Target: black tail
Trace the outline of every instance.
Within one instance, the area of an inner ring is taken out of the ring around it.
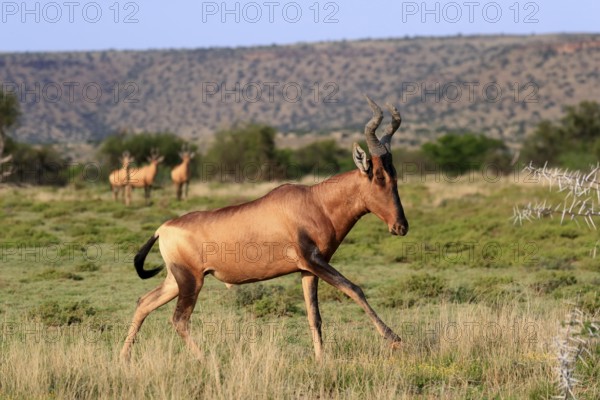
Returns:
[[[139,252],[135,255],[134,259],[134,263],[137,273],[141,279],[147,279],[152,277],[159,273],[164,267],[162,265],[154,269],[150,270],[144,270],[143,266],[147,255],[158,238],[158,235],[154,235],[140,248]]]

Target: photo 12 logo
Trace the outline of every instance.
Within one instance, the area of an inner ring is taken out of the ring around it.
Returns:
[[[114,23],[125,23],[130,24],[139,22],[138,15],[140,8],[139,4],[135,2],[128,2],[122,3],[116,2],[110,3],[88,2],[81,3],[81,2],[17,2],[9,1],[7,2],[2,2],[0,7],[2,23],[49,23],[53,24],[60,23],[77,23],[81,22],[92,23],[98,23],[102,21],[110,21]]]
[[[402,103],[429,102],[438,103],[442,102],[453,103],[461,102],[472,103],[483,101],[489,103],[498,103],[505,99],[511,100],[515,103],[538,103],[540,86],[535,82],[531,81],[527,82],[513,82],[508,85],[502,85],[497,82],[459,81],[446,82],[428,81],[415,81],[413,82],[402,82],[401,91],[401,99]]]
[[[83,101],[87,103],[111,102],[115,104],[120,103],[139,103],[139,86],[134,82],[79,82],[75,81],[53,82],[28,82],[2,81],[0,85],[1,90],[6,94],[12,94],[22,103],[36,104],[41,102],[52,103],[73,103]]]
[[[211,101],[225,103],[235,103],[246,102],[250,103],[263,102],[272,103],[282,101],[289,103],[296,103],[303,100],[308,100],[317,103],[335,103],[339,101],[337,95],[339,91],[339,85],[335,82],[324,82],[326,83],[314,82],[308,86],[297,82],[264,82],[254,81],[252,82],[202,82],[202,102],[205,103]]]
[[[295,23],[307,21],[311,21],[314,23],[338,23],[339,4],[335,2],[323,2],[325,3],[314,2],[309,5],[303,5],[297,2],[278,2],[270,1],[261,3],[255,2],[232,2],[228,3],[222,2],[202,2],[202,23],[218,21],[222,23],[232,22],[237,23],[244,22],[253,24],[263,22],[274,23],[278,22]]]
[[[402,2],[402,23],[419,21],[422,23],[438,23],[443,22],[452,24],[463,22],[473,23],[483,21],[489,23],[496,23],[507,20],[508,17],[516,24],[521,23],[530,24],[539,23],[538,15],[540,8],[539,4],[535,2],[526,2],[522,3],[516,2],[504,6],[497,2],[484,2],[469,1],[465,2]]]

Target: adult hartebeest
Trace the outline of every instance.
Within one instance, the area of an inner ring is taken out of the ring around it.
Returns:
[[[126,205],[129,205],[130,197],[130,191],[131,189],[128,184],[130,177],[130,164],[134,161],[129,152],[123,152],[120,160],[122,165],[120,169],[115,170],[111,172],[109,176],[109,180],[113,194],[114,201],[118,201],[118,194],[121,189],[123,189],[123,197]]]
[[[205,278],[209,274],[228,285],[261,281],[296,272],[301,272],[303,292],[317,360],[322,356],[321,319],[318,306],[317,286],[319,278],[345,293],[363,308],[381,335],[393,345],[399,345],[401,340],[377,315],[368,303],[360,287],[351,282],[328,263],[330,259],[347,234],[363,215],[372,212],[387,224],[391,234],[404,236],[409,229],[397,189],[397,177],[390,150],[391,137],[401,124],[401,118],[396,108],[387,104],[393,118],[380,141],[375,133],[383,118],[382,110],[367,96],[373,115],[364,130],[371,160],[356,142],[352,151],[357,170],[340,174],[313,186],[285,184],[252,202],[210,211],[193,212],[163,223],[133,259],[139,278],[146,279],[157,274],[163,267],[145,271],[143,265],[147,254],[157,240],[167,269],[167,275],[164,282],[139,300],[121,356],[128,360],[133,341],[144,320],[150,312],[179,296],[172,320],[175,329],[196,356],[200,357],[202,353],[189,335],[189,321]]]
[[[171,173],[171,178],[176,188],[176,192],[177,200],[181,200],[183,192],[186,199],[188,195],[189,183],[191,175],[190,166],[190,161],[194,158],[195,154],[194,152],[190,151],[187,145],[184,145],[179,155],[183,162],[172,169]],[[182,191],[185,185],[185,192]]]
[[[130,172],[129,174],[130,178],[129,183],[132,188],[144,188],[144,194],[146,205],[150,204],[150,197],[151,191],[158,169],[158,164],[164,160],[164,157],[159,155],[159,149],[153,148],[150,155],[147,159],[149,164],[140,168],[130,168]]]

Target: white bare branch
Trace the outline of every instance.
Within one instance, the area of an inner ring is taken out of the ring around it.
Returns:
[[[553,397],[563,399],[577,399],[575,395],[578,386],[582,386],[582,381],[575,373],[576,363],[581,362],[587,365],[585,358],[585,354],[589,354],[589,348],[591,344],[599,338],[599,326],[598,322],[592,320],[579,309],[574,306],[568,314],[557,337],[555,339],[557,365],[555,369],[560,395]]]
[[[530,221],[560,214],[562,224],[567,216],[579,225],[578,219],[583,219],[589,229],[597,229],[593,218],[600,216],[600,170],[600,165],[592,166],[588,173],[558,168],[550,168],[546,165],[540,168],[530,164],[524,168],[524,172],[528,173],[530,179],[547,185],[551,190],[557,187],[557,191],[565,193],[563,201],[555,205],[551,205],[545,202],[530,203],[523,207],[514,207],[512,222],[522,224],[524,219]]]

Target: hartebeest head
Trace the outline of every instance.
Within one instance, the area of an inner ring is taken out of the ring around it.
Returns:
[[[131,163],[135,162],[134,161],[133,157],[130,155],[129,151],[124,151],[120,159],[121,164],[123,169],[127,169]]]
[[[150,156],[146,158],[150,164],[157,165],[163,161],[164,160],[164,156],[160,156],[160,151],[156,148],[152,148],[151,151]]]
[[[386,105],[393,119],[387,127],[380,141],[375,132],[383,120],[383,113],[379,106],[366,95],[368,102],[373,112],[373,116],[365,127],[365,136],[371,159],[367,158],[366,152],[355,142],[353,149],[353,159],[359,170],[364,181],[361,192],[366,208],[377,216],[387,224],[391,234],[403,236],[407,234],[409,226],[402,207],[397,187],[397,174],[392,161],[391,147],[391,138],[400,126],[401,122],[401,117],[396,107],[388,103]]]
[[[188,145],[186,144],[182,146],[182,150],[179,152],[179,156],[182,160],[185,163],[189,163],[191,159],[193,159],[196,153],[190,150]]]

